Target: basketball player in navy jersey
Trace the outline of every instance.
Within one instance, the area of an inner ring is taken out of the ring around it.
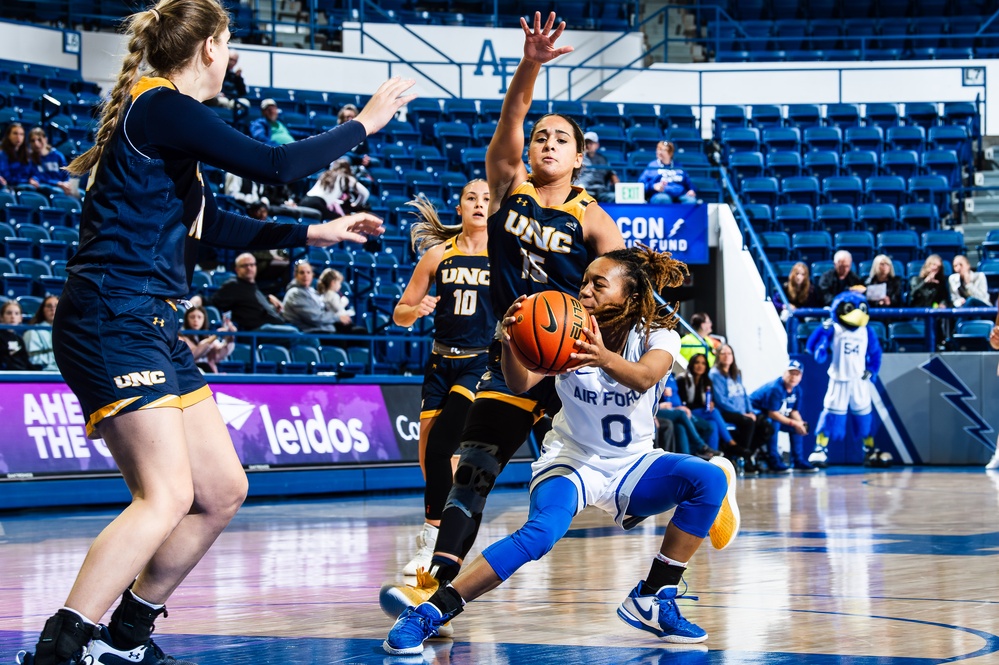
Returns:
[[[420,220],[411,230],[414,251],[424,251],[393,314],[394,323],[407,328],[419,318],[433,314],[435,331],[433,349],[424,376],[420,421],[419,458],[425,479],[425,523],[417,539],[417,554],[402,570],[406,576],[424,575],[430,566],[442,513],[453,479],[452,458],[457,450],[468,411],[475,397],[476,384],[486,368],[487,352],[494,335],[496,319],[489,300],[490,269],[486,252],[489,191],[486,181],[477,178],[466,184],[461,192],[458,209],[462,225],[450,228],[442,225],[436,210],[426,199],[418,198],[410,204],[417,208]],[[435,287],[436,295],[430,295],[431,287]]]
[[[543,115],[533,126],[528,143],[529,174],[523,161],[524,123],[530,109],[535,82],[544,64],[574,49],[554,46],[564,29],[564,22],[555,27],[555,13],[551,13],[543,27],[539,11],[530,28],[526,20],[520,20],[525,34],[524,56],[509,84],[498,124],[487,151],[486,168],[489,189],[488,252],[491,269],[490,301],[498,320],[518,296],[554,289],[576,296],[586,267],[596,256],[625,247],[622,236],[614,221],[585,190],[572,184],[582,167],[584,136],[576,121],[558,114]],[[543,380],[528,391],[512,390],[506,385],[501,364],[501,344],[497,339],[490,348],[488,369],[480,382],[461,438],[460,459],[442,518],[430,571],[432,579],[420,579],[417,586],[383,586],[379,602],[391,617],[427,598],[437,587],[455,577],[478,532],[486,499],[501,471],[527,437],[535,421],[546,412],[553,414],[560,407],[552,378]]]
[[[103,439],[133,496],[130,505],[94,540],[64,605],[46,623],[34,653],[19,653],[17,662],[33,665],[100,664],[186,665],[164,654],[151,639],[155,620],[166,613],[165,604],[233,517],[246,494],[247,480],[213,396],[185,343],[178,336],[177,300],[187,295],[199,241],[228,248],[251,249],[334,244],[343,240],[361,242],[382,231],[379,219],[362,214],[320,225],[266,223],[219,210],[199,171],[202,161],[255,181],[290,183],[320,169],[384,126],[411,97],[403,94],[413,83],[395,78],[384,84],[356,119],[321,135],[281,147],[266,147],[225,124],[204,102],[219,94],[228,63],[229,15],[218,0],[164,0],[126,19],[128,51],[110,97],[103,107],[94,146],[68,166],[73,175],[88,173],[90,183],[81,217],[80,247],[67,266],[68,277],[52,329],[57,365],[85,411],[87,436]],[[96,626],[119,595],[122,599],[106,628]]]
[[[490,546],[451,583],[438,589],[427,602],[405,610],[382,645],[389,654],[421,654],[424,640],[440,634],[466,603],[497,587],[527,562],[542,558],[567,531],[574,516],[591,504],[609,514],[626,529],[646,517],[676,509],[647,577],[638,583],[618,609],[618,616],[631,626],[652,633],[670,643],[698,643],[707,639],[707,631],[683,618],[676,601],[685,595],[678,588],[689,561],[708,535],[717,549],[727,547],[738,535],[739,515],[734,493],[735,469],[728,460],[715,456],[709,463],[695,456],[667,453],[654,447],[656,404],[680,347],[675,315],[660,308],[655,295],[664,288],[681,286],[686,267],[669,256],[641,247],[611,252],[593,261],[586,272],[578,298],[591,317],[592,328],[575,344],[578,369],[558,376],[555,383],[563,405],[545,439],[541,458],[533,466],[529,520],[513,534]],[[518,299],[502,318],[504,351],[501,365],[509,387],[526,391],[544,379],[523,366],[509,350],[509,331],[523,299]]]

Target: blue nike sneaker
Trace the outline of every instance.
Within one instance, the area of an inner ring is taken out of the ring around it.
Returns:
[[[424,602],[414,608],[408,608],[400,616],[390,631],[387,638],[383,643],[383,648],[386,653],[393,655],[404,655],[421,654],[424,649],[424,641],[439,634],[441,626],[445,624],[447,619],[434,605],[428,602]]]
[[[678,586],[664,586],[654,595],[642,595],[640,591],[643,583],[641,581],[618,608],[617,614],[624,622],[636,628],[653,633],[666,642],[686,644],[700,643],[706,640],[708,635],[702,628],[688,621],[682,616],[676,603],[676,598],[688,598],[696,600],[697,596],[687,596],[678,592]]]

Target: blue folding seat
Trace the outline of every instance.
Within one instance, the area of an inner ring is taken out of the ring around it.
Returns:
[[[789,276],[793,268],[799,262],[791,260],[786,261],[776,261],[771,263],[775,274],[781,282],[785,282]]]
[[[626,138],[629,150],[655,150],[659,142],[663,140],[663,134],[661,130],[655,127],[647,126],[634,126],[627,129]],[[602,142],[603,136],[598,133]]]
[[[798,203],[781,204],[776,207],[774,215],[775,219],[775,228],[790,234],[794,234],[799,232],[812,230],[814,219],[813,207],[811,205]]]
[[[774,26],[774,37],[779,38],[774,41],[779,50],[790,51],[801,50],[808,34],[808,21],[792,18],[786,19],[775,21]],[[798,0],[791,0],[796,5]]]
[[[406,170],[412,170],[416,168],[416,158],[405,146],[397,144],[386,144],[381,147],[380,155],[384,160],[386,166],[390,168]]]
[[[960,162],[965,163],[970,163],[972,158],[971,151],[971,140],[966,128],[962,126],[946,127],[931,127],[928,134],[928,144],[930,148],[941,150],[952,150],[956,152]]]
[[[932,127],[938,125],[939,115],[936,103],[925,103],[911,102],[905,104],[905,118],[906,125],[919,126],[927,130]]]
[[[929,346],[926,337],[926,328],[924,320],[892,322],[888,324],[889,349],[897,353],[930,352]]]
[[[937,207],[938,214],[941,219],[950,215],[951,191],[950,185],[943,176],[934,175],[918,176],[910,178],[908,183],[909,201],[913,203],[931,203]]]
[[[987,234],[984,240],[977,246],[980,260],[999,258],[999,229],[991,229]],[[1,273],[6,271],[0,268]]]
[[[877,252],[888,255],[895,260],[905,263],[920,258],[919,236],[912,230],[896,230],[879,232],[876,238]]]
[[[979,272],[985,274],[991,299],[995,300],[997,293],[999,293],[999,260],[995,259],[986,259],[979,262],[976,269]]]
[[[814,151],[833,151],[837,153],[841,152],[842,142],[842,131],[837,127],[810,127],[804,130],[803,142],[807,150]]]
[[[865,122],[867,126],[876,126],[885,129],[899,125],[899,113],[897,104],[891,103],[874,103],[866,105],[865,114]]]
[[[842,161],[842,169],[845,174],[856,176],[864,180],[870,177],[878,174],[878,170],[877,153],[869,150],[852,150],[843,154]]]
[[[408,122],[397,120],[390,120],[382,130],[380,135],[384,136],[385,142],[394,143],[400,143],[404,145],[411,145],[419,143],[421,134]]]
[[[448,120],[455,122],[460,122],[471,125],[478,121],[478,112],[475,100],[460,98],[449,98],[444,101],[443,111]]]
[[[480,121],[485,122],[497,122],[499,118],[503,101],[502,99],[484,99],[479,102]]]
[[[964,243],[964,235],[957,230],[934,230],[924,231],[921,235],[921,244],[924,255],[939,254],[944,262],[951,262],[956,255],[963,255],[968,253]]]
[[[609,102],[593,101],[586,104],[586,114],[587,124],[596,125],[613,125],[620,128],[626,122],[622,116],[619,106],[616,102]]]
[[[889,203],[897,207],[906,202],[906,184],[904,179],[898,176],[874,176],[867,179],[865,185],[866,203]]]
[[[889,148],[899,150],[912,150],[918,153],[922,153],[925,145],[925,130],[919,126],[900,126],[887,129],[886,140]]]
[[[888,150],[882,155],[881,162],[881,173],[884,175],[891,175],[898,176],[905,179],[919,174],[919,157],[915,151],[909,150]]]
[[[826,111],[826,120],[827,124],[840,128],[842,130],[852,127],[859,127],[861,123],[861,119],[859,109],[856,104],[828,104]]]
[[[583,102],[578,100],[553,100],[551,104],[551,112],[573,118],[580,125],[586,124],[586,117]]]
[[[765,204],[773,207],[777,205],[779,196],[779,187],[778,182],[775,178],[769,177],[763,177],[759,178],[746,178],[742,180],[741,197],[744,201],[751,203]]]
[[[455,122],[437,122],[433,128],[434,138],[436,144],[447,158],[451,166],[461,165],[461,151],[471,145],[472,137],[469,125]]]
[[[752,126],[762,130],[763,129],[782,127],[784,122],[781,107],[774,105],[753,105],[751,108],[751,115],[750,122]]]
[[[925,173],[931,175],[939,175],[946,178],[950,186],[955,188],[961,183],[961,166],[956,152],[952,150],[928,150],[922,155],[921,164]]]
[[[808,262],[828,260],[832,258],[833,247],[831,235],[825,231],[805,231],[796,233],[792,237],[792,252],[802,261]]]
[[[384,198],[386,195],[407,196],[407,186],[400,172],[394,169],[379,167],[372,167],[367,170],[374,182],[377,188],[379,195]]]
[[[899,220],[902,225],[915,230],[929,230],[936,229],[939,225],[940,215],[936,205],[929,203],[911,203],[901,206],[899,213]]]
[[[818,205],[820,196],[820,187],[818,179],[812,176],[787,177],[782,180],[781,187],[782,199],[787,203],[803,203],[811,205],[813,208]]]
[[[781,261],[790,259],[791,248],[791,244],[789,235],[782,231],[767,232],[760,233],[759,238],[765,254],[770,261]]]
[[[739,152],[760,152],[760,135],[759,130],[752,128],[733,128],[722,131],[721,143],[726,158],[732,154]]]
[[[822,184],[822,190],[826,203],[847,203],[855,207],[861,204],[863,199],[863,184],[861,180],[855,176],[837,176],[826,178]]]
[[[941,117],[944,125],[957,125],[964,126],[972,138],[977,138],[980,134],[980,117],[976,105],[972,102],[948,102],[944,104],[943,113]]]
[[[821,111],[819,105],[809,104],[792,104],[788,106],[787,115],[787,122],[789,126],[803,128],[801,129],[821,125],[822,121]]]
[[[762,131],[762,142],[766,148],[767,153],[782,152],[791,152],[800,153],[801,144],[799,128],[794,127],[787,128],[778,128],[766,129]]]
[[[426,141],[431,141],[434,137],[433,126],[444,120],[445,116],[439,99],[418,97],[407,104],[407,116],[408,122],[413,124],[419,131],[419,135]]]
[[[840,160],[839,153],[831,150],[817,150],[806,153],[804,159],[804,165],[807,173],[821,180],[827,177],[836,176],[840,175]]]
[[[850,252],[855,263],[872,259],[875,253],[875,237],[870,231],[845,231],[837,233],[834,238],[834,244],[836,251],[842,250],[846,250]]]
[[[757,152],[744,152],[730,155],[728,169],[735,177],[733,184],[738,188],[740,185],[740,180],[747,177],[763,177],[763,157],[761,153]]]
[[[624,103],[622,115],[631,126],[661,127],[662,125],[660,117],[654,104],[649,103]]]
[[[960,352],[986,352],[991,350],[989,339],[993,325],[990,321],[980,320],[959,320],[954,331],[946,342],[948,350]]]
[[[722,130],[733,128],[744,128],[748,126],[745,107],[741,106],[729,106],[723,105],[715,107],[715,113],[713,121],[713,135],[716,139],[720,139]]]
[[[895,205],[884,203],[870,203],[860,206],[857,212],[858,228],[865,229],[877,234],[881,232],[894,229],[897,224],[897,211]]]
[[[615,125],[601,124],[588,127],[586,131],[592,131],[597,133],[599,137],[601,147],[610,150],[626,150],[628,147],[628,142],[623,130],[620,125]]]
[[[884,133],[881,127],[873,126],[866,127],[853,127],[845,129],[845,148],[850,150],[871,151],[878,155],[880,155],[884,147]]]
[[[773,152],[766,155],[765,161],[767,174],[779,178],[783,178],[799,176],[802,174],[802,159],[800,154],[796,152]]]
[[[665,139],[673,143],[677,154],[685,152],[703,153],[704,142],[698,129],[683,127],[674,127],[665,130]]]
[[[717,180],[713,178],[709,178],[691,177],[691,183],[698,198],[704,202],[717,203],[722,203],[724,200],[724,194]]]
[[[660,104],[660,116],[663,120],[666,127],[679,128],[690,128],[692,129],[697,127],[697,118],[693,113],[691,107],[687,105],[667,104]]]
[[[428,170],[436,172],[442,171],[447,168],[447,160],[436,146],[420,145],[413,146],[413,153],[417,169]]]
[[[827,203],[819,205],[816,209],[816,226],[817,230],[825,230],[831,233],[835,233],[854,229],[855,223],[855,211],[852,205],[839,203]]]
[[[745,204],[743,208],[754,230],[758,233],[772,230],[774,222],[772,209],[769,205],[761,204]],[[995,243],[996,248],[995,253],[999,257],[999,237],[997,237]]]

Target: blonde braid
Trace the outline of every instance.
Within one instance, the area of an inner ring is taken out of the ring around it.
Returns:
[[[67,168],[70,174],[79,176],[91,171],[99,162],[105,147],[109,141],[122,115],[132,88],[137,80],[144,61],[147,42],[146,30],[158,21],[158,17],[150,10],[133,15],[126,20],[131,37],[128,43],[128,53],[125,57],[115,85],[109,98],[102,104],[99,127],[96,136],[94,146],[74,159]]]

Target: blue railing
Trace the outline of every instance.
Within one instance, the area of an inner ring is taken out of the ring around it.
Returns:
[[[924,341],[926,352],[937,352],[937,332],[935,322],[940,319],[981,319],[986,318],[995,319],[997,315],[997,307],[943,308],[902,308],[885,307],[869,309],[871,319],[877,321],[911,321],[918,318],[924,322]],[[787,323],[789,353],[799,353],[798,329],[801,324],[800,319],[813,318],[827,319],[831,311],[824,308],[799,308],[792,311]],[[884,351],[892,351],[887,347]],[[891,338],[889,333],[889,343]]]

